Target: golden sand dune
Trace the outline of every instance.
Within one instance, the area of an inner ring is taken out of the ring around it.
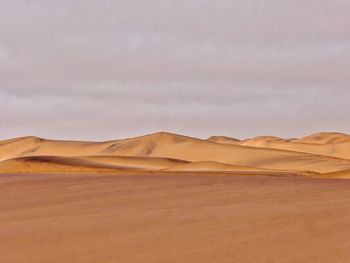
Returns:
[[[209,141],[220,143],[232,144],[236,144],[241,140],[233,138],[225,136],[212,136],[207,139]]]
[[[122,170],[130,170],[135,169],[131,166],[117,166],[102,164],[97,162],[71,157],[44,156],[35,156],[31,157],[23,157],[11,159],[0,162],[0,172],[3,173],[54,173],[61,172],[59,173],[74,172],[95,172],[110,171],[114,169]]]
[[[40,138],[31,136],[26,137],[22,137],[4,141],[0,142],[0,160],[29,156],[38,156],[42,155],[47,156],[75,156],[94,155],[105,149],[109,144],[109,142],[98,142],[76,141],[50,140]]]
[[[67,157],[57,156],[32,156],[30,157],[22,157],[5,160],[0,163],[0,173],[55,173],[59,172],[63,173],[72,172],[111,172],[121,170],[158,170],[172,167],[172,166],[185,164],[189,162],[165,158],[139,157],[98,156]]]
[[[156,170],[168,168],[178,164],[174,159],[184,162],[216,162],[224,164],[265,169],[296,171],[300,172],[309,171],[325,173],[350,169],[350,160],[341,159],[321,155],[346,156],[350,153],[347,142],[327,144],[309,144],[291,141],[287,141],[274,137],[262,137],[235,143],[227,143],[217,142],[219,138],[208,140],[204,140],[163,132],[128,139],[100,142],[71,141],[48,140],[35,137],[23,137],[0,142],[0,160],[5,160],[22,157],[41,156],[53,156],[83,158],[79,161],[85,160],[87,165],[91,168],[91,162],[100,167],[109,169],[116,165],[120,167],[130,167],[134,169]],[[123,159],[119,156],[144,158],[142,159]],[[161,159],[146,159],[150,157]],[[222,169],[228,168],[221,165]]]
[[[152,175],[71,175],[0,175],[0,263],[92,263],[111,262],[194,263],[230,262],[241,263],[250,262],[269,263],[350,263],[350,181],[342,180],[283,178],[256,176],[252,177],[230,176],[170,175],[166,176]]]
[[[256,137],[244,140],[238,142],[236,143],[240,145],[251,146],[255,147],[266,142],[283,141],[285,140],[283,139],[278,137],[272,136],[259,136],[257,137]]]
[[[201,141],[201,140],[185,136],[161,132],[129,139],[117,140],[101,142],[52,140],[44,139],[32,136],[23,137],[2,141],[0,143],[0,160],[29,156],[76,156],[101,155],[106,156],[110,155],[117,156],[135,156],[146,157],[151,155],[153,149],[157,147],[168,146],[179,142],[196,140],[197,141]]]
[[[327,156],[340,158],[345,159],[350,159],[350,136],[342,133],[326,132],[318,133],[299,139],[283,139],[278,137],[270,136],[261,136],[253,138],[240,141],[229,137],[217,136],[210,137],[208,140],[213,141],[220,143],[239,145],[244,146],[277,149],[308,153]]]
[[[146,170],[157,170],[169,168],[176,166],[185,164],[190,163],[187,161],[169,158],[147,157],[141,157],[119,156],[79,156],[79,159],[87,160],[97,162],[101,164],[111,165],[128,166],[135,168],[133,169]]]
[[[350,135],[342,133],[332,132],[319,132],[321,133],[316,133],[299,139],[293,140],[296,142],[308,143],[317,144],[332,144],[348,142],[350,141]]]
[[[287,170],[305,171],[326,172],[342,170],[350,168],[350,161],[310,154],[274,149],[270,149],[218,143],[169,133],[157,133],[153,134],[119,141],[114,147],[102,152],[105,154],[125,155],[136,156],[147,156],[162,157],[186,160],[191,162],[212,161],[228,164],[243,166],[255,167],[268,169]]]
[[[309,137],[308,142],[297,140],[286,140],[274,137],[259,137],[252,140],[237,141],[226,138],[199,139],[168,133],[157,133],[133,138],[103,142],[68,141],[49,140],[33,137],[23,137],[0,142],[0,262],[33,263],[60,262],[89,263],[110,262],[232,262],[327,263],[331,262],[350,263],[350,196],[350,181],[337,179],[350,178],[350,160],[321,155],[328,154],[324,149],[329,148],[338,153],[347,153],[345,136],[329,138]],[[290,146],[281,149],[273,149],[277,143]],[[346,145],[341,151],[339,145]]]
[[[259,137],[250,138],[243,140],[237,142],[236,145],[251,147],[266,148],[279,149],[275,147],[272,146],[279,144],[284,145],[284,148],[281,148],[281,150],[293,151],[295,150],[288,149],[288,146],[293,139],[285,139],[273,136],[257,136]]]
[[[275,137],[258,137],[251,139],[246,140],[236,143],[244,146],[278,149],[294,151],[315,154],[334,157],[346,159],[350,159],[350,136],[344,134],[332,133],[319,133],[300,139],[290,140],[292,139],[286,140]]]

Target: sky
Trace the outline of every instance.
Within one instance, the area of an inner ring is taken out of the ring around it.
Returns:
[[[94,0],[32,0],[0,0],[0,139],[29,135],[47,138],[95,140],[105,140],[129,137],[160,131],[166,131],[204,138],[213,135],[224,135],[240,138],[245,138],[260,135],[274,135],[284,137],[297,137],[320,131],[350,132],[350,0],[344,0],[210,0]]]

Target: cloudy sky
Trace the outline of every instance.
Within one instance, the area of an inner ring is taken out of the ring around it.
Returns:
[[[239,138],[267,134],[288,137],[305,135],[319,130],[350,132],[350,0],[344,0],[162,0],[94,0],[32,0],[0,0],[0,139],[26,135],[34,135],[51,138],[89,139],[104,140],[138,135],[163,130],[205,138],[210,135],[226,135]]]

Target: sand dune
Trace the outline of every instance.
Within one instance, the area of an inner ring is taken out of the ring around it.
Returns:
[[[300,152],[315,154],[346,159],[350,159],[350,136],[345,134],[339,133],[318,133],[299,139],[284,139],[276,137],[270,136],[261,136],[253,138],[240,141],[234,140],[230,140],[228,136],[225,140],[216,140],[217,142],[224,143],[239,145],[244,146],[286,150]]]
[[[119,156],[80,156],[79,159],[87,160],[97,162],[101,164],[127,166],[133,167],[134,169],[145,170],[157,170],[169,168],[176,166],[185,164],[190,163],[187,161],[169,158],[147,157],[141,157]]]
[[[94,155],[98,153],[108,147],[111,142],[98,142],[76,141],[50,140],[40,138],[31,136],[25,137],[17,138],[0,142],[0,160],[2,160],[20,157],[33,156],[75,156]]]
[[[253,139],[245,141],[238,143],[241,145],[247,146],[280,149],[321,155],[334,157],[346,159],[350,159],[350,136],[345,137],[345,135],[339,135],[332,133],[324,133],[320,134],[307,137],[305,137],[309,139],[291,140],[291,141],[280,139],[263,139],[259,140]],[[318,138],[314,140],[311,138]],[[312,144],[311,141],[315,141]]]
[[[32,156],[30,157],[22,157],[5,160],[0,163],[0,173],[55,173],[59,172],[63,173],[72,172],[88,172],[92,173],[105,172],[110,172],[122,170],[158,170],[172,167],[173,166],[185,164],[189,162],[165,158],[126,157],[110,156],[91,156],[73,157],[51,156]]]
[[[232,144],[236,144],[241,140],[233,138],[225,136],[212,136],[207,139],[209,141],[220,143]]]
[[[0,262],[32,263],[82,262],[225,262],[346,263],[350,262],[350,196],[350,180],[340,180],[350,178],[350,160],[333,157],[340,156],[346,158],[349,151],[347,137],[343,135],[324,133],[303,138],[287,140],[270,136],[259,137],[240,141],[226,137],[212,137],[206,140],[168,133],[156,133],[128,139],[98,142],[50,140],[34,137],[16,138],[0,142],[0,235],[2,239],[0,247]]]
[[[240,141],[236,144],[248,146],[252,146],[254,147],[258,146],[267,142],[282,141],[284,141],[284,139],[278,137],[272,136],[260,136],[256,137]]]
[[[96,166],[100,169],[134,169],[155,170],[166,169],[178,164],[184,164],[188,162],[210,162],[223,163],[218,169],[232,169],[225,165],[232,165],[238,167],[250,167],[280,171],[284,170],[300,172],[306,171],[323,173],[340,171],[350,169],[350,160],[344,159],[350,156],[349,143],[345,139],[345,134],[337,137],[334,133],[327,139],[328,134],[315,135],[308,138],[308,142],[312,139],[320,143],[302,143],[295,140],[290,141],[271,136],[260,137],[248,140],[239,141],[225,137],[215,137],[209,140],[205,140],[163,132],[133,138],[101,142],[48,140],[35,137],[27,137],[17,138],[0,142],[0,160],[4,161],[23,157],[54,156],[79,158],[80,167],[86,166],[90,168]],[[77,163],[77,159],[70,159],[69,167],[76,166],[71,163]],[[0,167],[10,167],[10,162],[6,161]],[[22,159],[22,165],[16,164],[17,170],[25,166]],[[200,165],[194,164],[187,167],[196,167],[200,170]],[[203,169],[214,169],[212,165],[208,167],[203,165]],[[55,168],[58,164],[62,167],[62,163],[56,163]],[[342,159],[331,157],[344,157]],[[45,169],[50,169],[47,164]],[[222,143],[224,140],[230,143]]]
[[[131,166],[124,166],[110,165],[102,164],[97,162],[71,157],[44,156],[34,156],[32,157],[23,157],[7,160],[0,162],[0,172],[3,173],[54,173],[61,172],[59,173],[74,172],[94,172],[111,171],[115,169],[122,170],[131,170],[135,169]]]
[[[315,144],[333,144],[338,143],[349,142],[350,140],[350,135],[342,133],[332,132],[319,132],[321,133],[316,133],[302,138],[300,139],[295,139],[294,142],[310,143]]]
[[[269,169],[274,169],[304,171],[327,172],[342,170],[350,168],[350,161],[310,154],[274,149],[269,149],[225,144],[167,133],[158,133],[150,135],[138,137],[118,142],[115,149],[110,149],[104,153],[111,153],[121,155],[162,157],[180,159],[192,162],[207,161],[213,161],[228,164]]]

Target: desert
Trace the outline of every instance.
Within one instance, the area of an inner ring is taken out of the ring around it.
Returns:
[[[235,0],[161,0],[143,1],[102,0],[46,1],[0,0],[0,263],[350,263],[350,4],[349,0],[320,1],[290,0],[283,1]]]
[[[45,139],[32,136],[23,137],[0,141],[0,173],[5,173],[10,171],[14,173],[48,173],[78,171],[84,172],[105,171],[115,172],[128,170],[151,171],[213,171],[249,172],[268,171],[277,173],[291,172],[310,177],[323,177],[328,174],[338,175],[342,178],[346,177],[346,171],[350,170],[350,136],[346,134],[330,132],[317,133],[298,139],[283,139],[271,136],[260,136],[255,138],[240,140],[222,136],[214,136],[207,139],[202,139],[166,132],[158,132],[137,137],[100,142],[90,141],[74,141]]]
[[[269,136],[240,140],[222,136],[201,139],[165,132],[161,132],[138,137],[100,142],[51,140],[30,136],[0,141],[0,235],[2,239],[0,247],[1,262],[170,262],[290,262],[347,263],[350,259],[350,196],[350,159],[346,144],[350,143],[350,135],[334,133],[318,133],[299,139],[283,139]]]

